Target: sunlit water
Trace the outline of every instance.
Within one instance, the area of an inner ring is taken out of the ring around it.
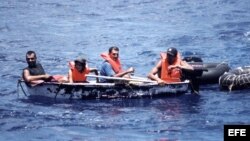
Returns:
[[[214,141],[223,140],[223,124],[250,124],[250,99],[249,90],[230,92],[220,91],[217,84],[202,86],[199,96],[188,94],[177,97],[156,99],[106,100],[72,101],[40,101],[27,98],[21,93],[18,98],[16,83],[23,69],[26,65],[25,54],[27,50],[36,50],[40,62],[49,74],[66,74],[68,70],[67,62],[79,56],[86,56],[90,67],[98,67],[102,61],[99,54],[105,51],[111,46],[115,45],[120,47],[120,56],[125,68],[132,66],[136,68],[135,75],[144,76],[149,72],[159,58],[159,52],[164,51],[171,46],[175,46],[185,55],[195,54],[203,58],[204,62],[219,62],[226,61],[233,68],[249,65],[250,37],[250,21],[249,0],[216,0],[204,1],[192,0],[188,1],[182,0],[170,0],[166,1],[154,0],[111,0],[107,1],[89,0],[55,0],[51,1],[43,0],[6,0],[0,2],[0,62],[1,66],[0,93],[0,129],[1,133],[0,140],[92,140],[106,140],[110,141],[131,140],[136,141],[167,140]]]

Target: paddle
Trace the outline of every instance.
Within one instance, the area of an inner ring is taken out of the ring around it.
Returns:
[[[158,83],[155,81],[149,80],[143,79],[145,80],[141,79],[129,78],[115,77],[104,76],[94,75],[85,75],[88,77],[100,78],[112,80],[117,80],[132,81],[142,82],[149,83]]]
[[[134,79],[144,80],[148,80],[148,79],[144,77],[134,76],[132,74],[131,78]]]

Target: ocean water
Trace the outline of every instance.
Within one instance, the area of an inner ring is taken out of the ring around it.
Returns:
[[[244,90],[229,92],[220,90],[217,84],[201,86],[200,96],[188,94],[178,97],[151,99],[130,99],[71,101],[60,102],[52,100],[38,101],[27,98],[21,92],[18,96],[17,81],[20,77],[23,68],[26,67],[25,54],[28,50],[36,51],[39,60],[49,74],[66,74],[68,70],[67,62],[79,56],[86,56],[90,67],[98,67],[102,61],[100,53],[107,51],[109,47],[115,45],[120,48],[120,58],[125,68],[132,66],[136,68],[135,76],[146,76],[158,60],[160,52],[164,51],[169,47],[174,46],[184,55],[196,55],[202,57],[204,62],[227,62],[232,69],[237,67],[249,65],[250,37],[250,21],[249,0],[212,0],[208,1],[202,0],[164,0],[107,0],[101,1],[93,0],[6,0],[0,2],[0,61],[1,67],[0,74],[0,140],[37,141],[46,140],[59,140],[72,141],[79,140],[94,141],[98,140],[117,141],[131,140],[136,141],[156,141],[160,140],[183,141],[223,141],[223,125],[228,124],[250,124],[250,90]]]

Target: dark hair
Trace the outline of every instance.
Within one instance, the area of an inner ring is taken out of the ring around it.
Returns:
[[[119,51],[119,48],[115,46],[113,46],[109,48],[109,53],[113,52],[111,51],[114,50]]]
[[[76,63],[74,64],[79,63],[82,65],[82,68],[83,66],[82,70],[78,70],[81,72],[83,72],[86,68],[86,59],[82,58],[79,58],[73,61]]]
[[[29,55],[34,54],[35,59],[36,58],[36,54],[35,51],[27,51],[26,56],[26,58],[28,54]]]
[[[82,64],[85,65],[86,63],[86,59],[82,58],[79,58],[74,61],[76,64],[77,62]]]

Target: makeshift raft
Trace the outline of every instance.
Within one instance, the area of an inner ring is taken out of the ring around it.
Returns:
[[[130,83],[98,83],[94,82],[86,83],[64,83],[48,82],[44,82],[35,86],[28,86],[24,83],[20,83],[22,88],[22,84],[25,84],[30,97],[31,96],[39,96],[60,99],[100,99],[123,98],[137,98],[150,97],[150,98],[154,97],[175,96],[183,94],[188,92],[189,85],[189,81],[187,80],[183,82],[172,83],[170,84],[159,85],[156,83],[134,83],[128,82]]]

